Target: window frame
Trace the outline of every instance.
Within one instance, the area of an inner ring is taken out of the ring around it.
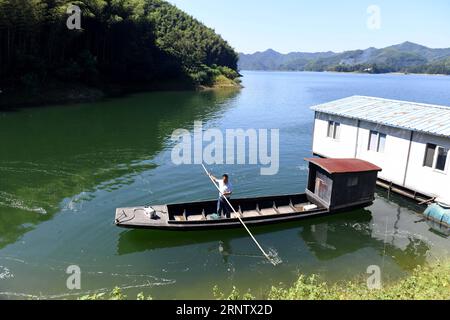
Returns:
[[[377,147],[377,152],[380,153],[385,153],[386,144],[387,140],[387,134],[378,132]],[[380,150],[381,142],[382,137],[384,137],[384,141],[383,148],[384,149]]]
[[[359,177],[357,176],[352,176],[347,178],[347,186],[348,188],[357,187],[359,186]]]
[[[434,164],[436,155],[436,150],[438,146],[435,144],[431,143],[427,143],[425,146],[424,158],[423,163],[423,167],[429,168],[432,169],[434,168]],[[433,152],[432,159],[428,159],[430,158],[428,155],[429,150],[433,150]],[[428,165],[428,161],[431,160],[431,165]]]
[[[448,166],[449,160],[448,162],[449,157],[450,149],[434,143],[427,143],[425,147],[425,151],[423,165],[424,168],[428,168],[436,172],[446,174],[447,172]],[[443,170],[438,168],[437,167],[438,160],[439,156],[439,151],[443,149],[446,153],[444,166]],[[431,167],[427,165],[426,166],[427,156],[427,151],[429,150],[428,146],[434,146],[434,152],[432,161],[432,165]]]
[[[435,160],[434,169],[439,172],[445,173],[447,170],[448,156],[449,152],[449,148],[446,148],[441,146],[437,146],[435,154]],[[444,168],[442,169],[437,168],[438,161],[439,155],[439,151],[440,149],[444,151],[445,153]]]
[[[327,132],[327,138],[337,141],[341,140],[340,139],[341,127],[342,127],[340,122],[330,120],[328,121]],[[331,129],[331,133],[330,135],[330,131]]]
[[[369,151],[377,153],[385,153],[387,140],[388,135],[385,133],[380,132],[375,130],[369,130],[369,135],[367,149]],[[381,141],[382,137],[384,137],[384,142],[382,151],[381,148],[380,150]],[[373,143],[372,139],[373,137],[374,141]],[[373,146],[374,148],[371,147]]]

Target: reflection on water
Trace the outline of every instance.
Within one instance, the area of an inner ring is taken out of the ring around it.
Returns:
[[[170,203],[212,199],[218,196],[200,166],[174,166],[170,159],[172,130],[180,128],[192,129],[195,120],[202,120],[205,128],[280,128],[280,172],[275,176],[260,176],[258,166],[211,166],[214,173],[230,172],[237,197],[245,197],[303,192],[306,184],[307,167],[302,159],[311,155],[312,112],[308,107],[322,102],[357,94],[443,104],[450,99],[450,78],[347,75],[304,73],[246,73],[243,91],[152,93],[68,107],[32,109],[0,114],[0,298],[71,298],[98,290],[105,292],[117,286],[124,288],[130,297],[142,291],[156,298],[211,298],[214,284],[226,290],[235,284],[242,292],[252,287],[252,292],[261,297],[264,291],[280,282],[292,283],[300,273],[321,275],[328,281],[351,279],[366,272],[368,265],[381,266],[383,279],[394,279],[404,275],[417,265],[438,258],[449,257],[449,238],[443,234],[430,231],[430,227],[420,214],[424,209],[408,201],[380,190],[373,205],[363,210],[277,225],[251,228],[263,248],[279,257],[284,262],[274,267],[257,250],[245,231],[240,229],[209,232],[182,233],[120,229],[113,225],[114,208],[149,203]],[[73,292],[66,289],[66,267],[75,264],[81,267],[82,273],[82,290]]]
[[[281,231],[297,231],[301,242],[305,243],[312,254],[320,261],[331,261],[337,258],[365,248],[375,249],[380,256],[392,258],[398,266],[405,270],[410,270],[426,261],[427,254],[431,248],[425,239],[408,231],[412,213],[408,212],[408,225],[400,225],[400,218],[402,214],[400,206],[394,219],[379,220],[374,218],[371,209],[378,214],[393,203],[384,198],[379,197],[370,210],[363,209],[349,213],[329,215],[323,217],[308,219],[299,222],[279,224],[271,226],[254,227],[253,232],[256,236],[264,234],[268,236]],[[227,264],[230,256],[253,256],[249,254],[235,254],[231,241],[248,237],[245,231],[238,229],[211,232],[190,232],[176,233],[165,231],[132,230],[125,231],[120,234],[117,250],[119,255],[126,255],[134,253],[167,248],[182,247],[193,244],[210,243],[218,243],[218,250]],[[386,232],[379,233],[384,227]]]
[[[331,260],[335,258],[358,250],[362,248],[369,247],[372,239],[371,234],[371,226],[372,216],[369,210],[361,210],[352,214],[338,215],[319,220],[312,221],[305,225],[299,233],[299,235],[305,242],[310,250],[318,260]]]
[[[352,216],[344,216],[339,218],[339,220],[331,218],[322,223],[314,223],[309,226],[304,227],[301,232],[301,236],[305,241],[310,249],[319,260],[331,260],[343,255],[365,248],[369,248],[376,249],[383,259],[387,256],[393,259],[398,266],[405,270],[412,270],[418,265],[422,265],[426,260],[427,254],[430,249],[430,244],[426,243],[423,239],[417,238],[411,234],[404,235],[407,241],[407,245],[397,246],[396,243],[400,238],[404,238],[400,234],[405,231],[400,229],[397,224],[398,220],[393,222],[387,222],[384,239],[372,229],[374,220],[369,210],[362,210]],[[383,201],[380,198],[375,204],[376,206]]]
[[[448,227],[443,226],[443,225],[438,223],[431,220],[427,220],[426,222],[430,228],[430,232],[433,232],[442,237],[449,237],[450,235],[450,228]]]
[[[24,233],[32,229],[36,224],[49,219],[61,208],[61,201],[76,196],[63,204],[63,209],[74,210],[82,202],[92,200],[95,190],[113,191],[130,184],[143,172],[155,168],[156,164],[152,162],[153,157],[164,149],[173,130],[182,127],[191,126],[195,120],[207,121],[212,119],[226,107],[226,101],[236,96],[238,91],[214,91],[199,94],[187,93],[167,93],[145,94],[84,105],[26,110],[8,114],[0,119],[0,137],[2,137],[0,159],[0,248],[15,241]]]
[[[342,214],[328,215],[324,217],[305,219],[304,221],[283,223],[273,225],[252,227],[253,235],[269,234],[288,230],[300,230],[299,235],[300,239],[305,242],[318,259],[323,260],[331,259],[370,245],[359,239],[366,239],[371,238],[371,225],[372,217],[370,211],[362,210],[348,214]],[[177,247],[181,247],[192,244],[208,243],[215,242],[219,244],[219,252],[226,256],[233,255],[232,239],[247,238],[248,234],[243,229],[233,229],[231,230],[220,230],[213,232],[184,232],[180,233],[156,230],[152,231],[144,230],[126,230],[120,234],[117,249],[118,255],[125,255],[138,252]],[[341,237],[348,232],[349,236]]]

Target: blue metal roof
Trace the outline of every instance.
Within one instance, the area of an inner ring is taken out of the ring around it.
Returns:
[[[450,137],[450,107],[386,99],[373,97],[359,96],[350,97],[315,106],[310,109],[315,111],[355,119],[367,121],[388,126],[426,133],[439,136]]]

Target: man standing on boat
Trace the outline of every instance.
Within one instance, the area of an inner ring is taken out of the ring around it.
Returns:
[[[219,197],[217,204],[217,213],[220,217],[224,213],[227,218],[230,218],[230,207],[225,198],[229,200],[232,194],[232,186],[230,182],[229,181],[229,177],[226,173],[222,177],[222,179],[218,179],[215,177],[210,173],[210,177],[217,183],[218,183],[220,192]]]

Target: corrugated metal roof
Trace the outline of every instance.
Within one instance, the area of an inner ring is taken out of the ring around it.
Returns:
[[[342,159],[320,158],[305,158],[305,160],[318,166],[326,171],[331,174],[340,173],[370,172],[373,171],[382,171],[381,168],[369,162],[363,160],[357,159]]]
[[[315,106],[311,108],[314,111],[367,121],[388,126],[410,130],[446,137],[450,137],[450,107],[410,102],[363,96],[354,96]]]

